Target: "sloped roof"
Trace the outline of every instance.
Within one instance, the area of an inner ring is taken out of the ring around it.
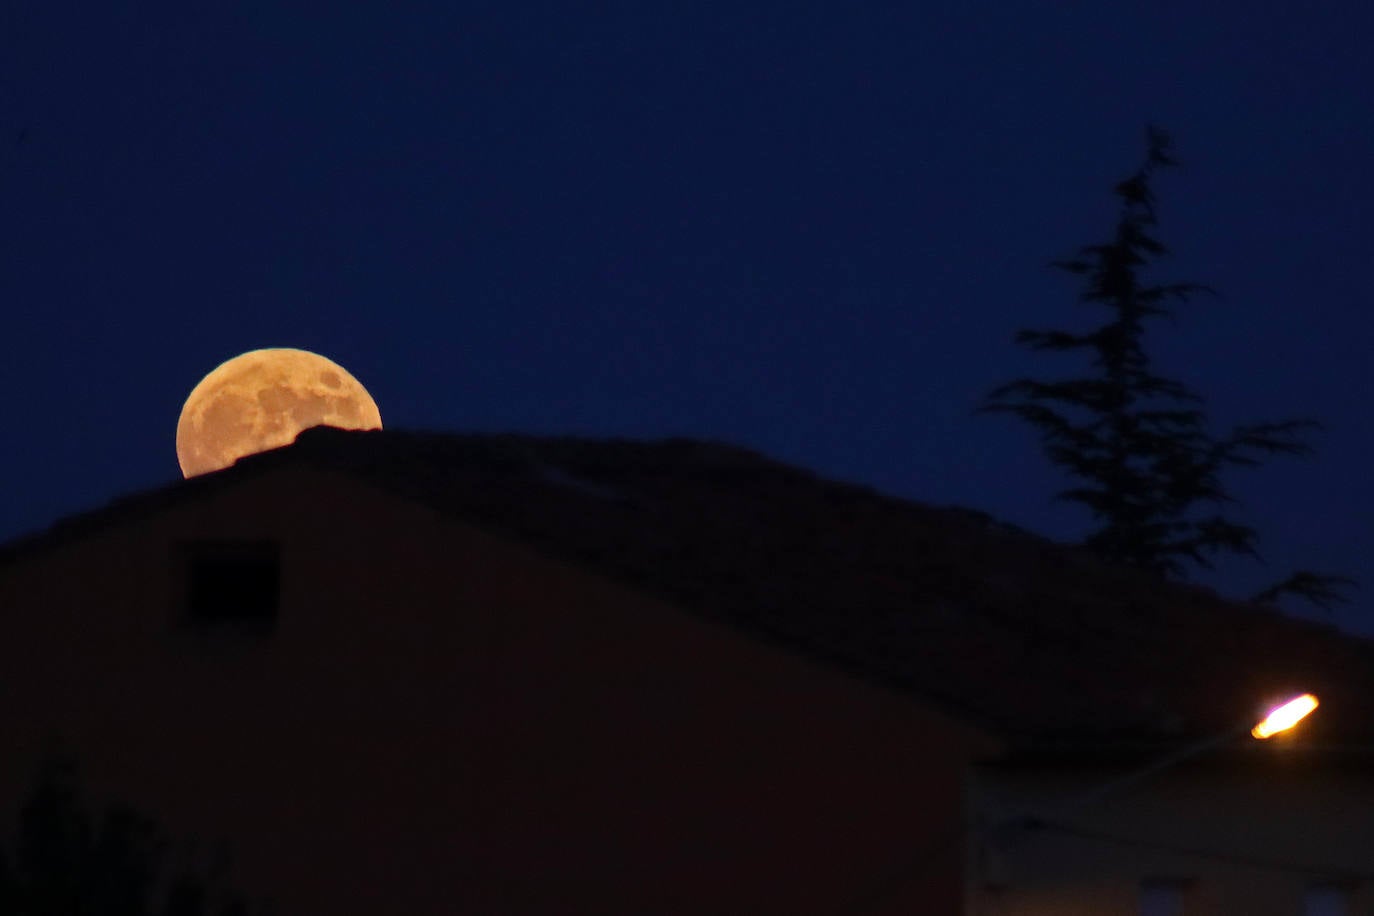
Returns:
[[[1086,554],[995,522],[979,512],[923,505],[834,482],[732,446],[690,440],[642,441],[319,430],[305,432],[293,446],[245,459],[227,470],[170,486],[56,526],[50,533],[0,552],[0,564],[128,514],[146,512],[283,464],[304,463],[340,471],[662,596],[688,609],[896,689],[931,698],[956,715],[994,729],[1020,747],[1092,747],[1179,740],[1228,728],[1267,699],[1307,689],[1323,697],[1323,712],[1304,728],[1304,742],[1374,744],[1374,643],[1265,609],[1227,602],[1208,590],[1160,581],[1139,571],[1107,567]]]

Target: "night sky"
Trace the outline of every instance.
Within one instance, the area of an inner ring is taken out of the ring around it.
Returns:
[[[720,439],[906,498],[972,507],[1060,540],[1082,536],[1089,519],[1051,497],[1064,483],[1017,420],[972,413],[990,387],[1018,375],[1068,375],[1074,361],[1024,353],[1010,342],[1018,327],[1086,327],[1098,318],[1046,262],[1109,234],[1116,214],[1110,188],[1138,165],[1147,121],[1170,129],[1183,167],[1160,177],[1160,235],[1175,253],[1154,279],[1204,281],[1221,291],[1151,337],[1160,368],[1203,391],[1218,425],[1310,415],[1325,422],[1313,459],[1284,459],[1229,478],[1270,565],[1235,560],[1201,581],[1244,595],[1300,566],[1360,576],[1366,587],[1330,620],[1374,634],[1374,486],[1370,485],[1374,221],[1373,6],[1364,4],[1010,2],[974,3],[441,2],[430,5],[234,3],[206,12],[182,3],[108,4],[21,0],[0,6],[0,364],[7,399],[0,539],[179,476],[173,442],[178,411],[195,382],[226,358],[262,345],[309,348],[340,362],[372,391],[388,428]]]

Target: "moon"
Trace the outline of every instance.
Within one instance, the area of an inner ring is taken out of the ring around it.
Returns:
[[[176,451],[183,476],[189,478],[230,466],[241,457],[291,444],[301,431],[319,425],[358,430],[382,428],[379,410],[367,390],[341,366],[318,354],[293,348],[268,348],[246,352],[219,365],[194,387],[184,405],[176,428]]]

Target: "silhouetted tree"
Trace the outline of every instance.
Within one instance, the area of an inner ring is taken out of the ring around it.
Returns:
[[[1057,497],[1087,507],[1098,525],[1084,544],[1106,559],[1181,578],[1192,565],[1210,568],[1216,553],[1240,553],[1259,559],[1255,530],[1228,517],[1221,509],[1235,502],[1221,480],[1227,468],[1254,466],[1273,455],[1306,455],[1312,450],[1303,437],[1320,426],[1310,418],[1239,426],[1221,439],[1211,435],[1201,396],[1186,384],[1156,374],[1145,346],[1146,322],[1159,317],[1174,317],[1173,306],[1212,291],[1199,283],[1147,283],[1141,276],[1168,251],[1153,233],[1157,224],[1152,183],[1158,170],[1175,165],[1166,132],[1150,127],[1144,164],[1114,188],[1121,207],[1113,236],[1051,265],[1082,280],[1080,301],[1107,311],[1105,323],[1084,333],[1059,330],[1020,330],[1014,341],[1033,350],[1090,355],[1091,371],[1083,376],[1053,381],[1019,379],[993,389],[980,411],[1012,413],[1038,429],[1048,457],[1075,481]],[[1354,583],[1348,578],[1301,571],[1253,597],[1266,603],[1291,592],[1324,606],[1343,598],[1338,589]]]
[[[12,853],[0,847],[0,916],[249,916],[244,900],[223,888],[220,874],[189,869],[172,870],[163,866],[168,843],[153,821],[124,806],[111,806],[98,818],[93,818],[76,792],[71,765],[53,760],[43,766],[35,785],[21,808]]]

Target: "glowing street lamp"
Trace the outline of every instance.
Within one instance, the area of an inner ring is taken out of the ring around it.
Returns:
[[[1125,788],[1146,780],[1185,761],[1232,742],[1247,730],[1255,739],[1265,739],[1292,728],[1319,706],[1314,694],[1306,693],[1293,698],[1274,708],[1258,723],[1252,726],[1248,720],[1182,748],[1142,767],[1107,781],[1088,791],[1062,801],[1054,810],[1061,816],[1089,806]],[[1043,818],[1031,817],[1018,819],[1012,818],[1009,822],[1040,822]]]
[[[1274,735],[1292,728],[1320,705],[1317,699],[1313,694],[1302,694],[1271,710],[1266,717],[1252,728],[1250,734],[1257,739],[1266,739]]]
[[[1265,740],[1295,727],[1319,706],[1318,698],[1310,693],[1303,693],[1275,706],[1257,723],[1252,719],[1234,723],[1230,728],[1183,747],[1144,766],[1110,779],[1086,791],[1064,798],[1038,812],[1031,812],[982,822],[981,840],[990,856],[978,859],[980,863],[997,862],[1018,843],[1026,841],[1033,832],[1058,830],[1087,837],[1095,836],[1092,832],[1075,831],[1072,821],[1073,816],[1113,795],[1130,788],[1182,763],[1240,739],[1247,730],[1254,739]],[[1106,839],[1111,839],[1110,834],[1095,834]],[[990,866],[979,864],[980,869]]]

